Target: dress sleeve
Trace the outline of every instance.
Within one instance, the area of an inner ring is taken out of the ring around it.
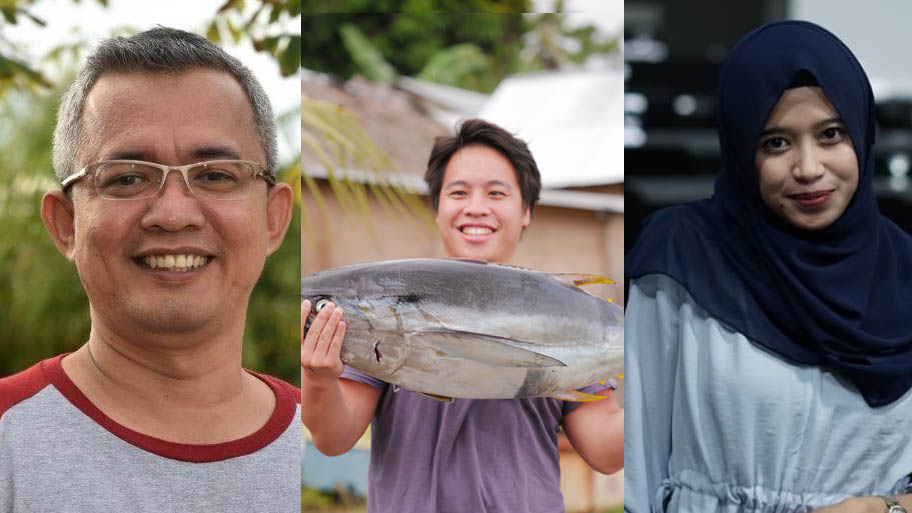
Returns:
[[[662,510],[662,504],[655,504],[662,481],[668,477],[668,462],[672,447],[672,412],[678,357],[679,314],[681,295],[680,286],[664,276],[648,275],[631,282],[625,320],[625,513],[645,513]]]

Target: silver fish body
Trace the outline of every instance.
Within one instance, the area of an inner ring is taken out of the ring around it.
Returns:
[[[471,398],[507,398],[551,396],[569,400],[589,400],[574,390],[623,374],[623,313],[620,308],[569,283],[568,275],[555,275],[509,266],[460,259],[415,259],[369,263],[330,269],[302,278],[302,299],[309,299],[314,306],[308,324],[326,300],[342,308],[347,328],[341,359],[348,365],[381,380],[432,396]]]

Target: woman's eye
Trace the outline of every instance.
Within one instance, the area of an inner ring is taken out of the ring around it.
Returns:
[[[452,191],[448,194],[451,196],[465,196],[467,193],[465,191],[461,191],[457,190],[458,191]]]
[[[776,136],[777,137],[771,137],[763,141],[761,146],[765,149],[772,151],[779,151],[783,150],[788,147],[788,142],[785,138]]]
[[[833,127],[829,127],[825,129],[821,132],[821,138],[825,141],[833,142],[837,142],[841,139],[845,129],[835,126]]]
[[[504,192],[500,191],[491,191],[490,190],[489,195],[494,196],[506,196],[506,194]]]

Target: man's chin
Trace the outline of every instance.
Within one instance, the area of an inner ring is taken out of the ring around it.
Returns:
[[[188,334],[201,331],[218,321],[216,314],[207,312],[198,305],[181,305],[171,304],[166,307],[144,308],[134,304],[132,308],[126,308],[118,317],[118,324],[131,323],[138,332],[153,333],[160,335],[175,335]]]

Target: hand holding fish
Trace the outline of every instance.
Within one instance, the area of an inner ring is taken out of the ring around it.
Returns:
[[[310,431],[314,443],[321,452],[328,455],[337,455],[348,451],[365,431],[379,401],[381,391],[370,386],[339,378],[345,368],[339,356],[347,325],[342,319],[342,309],[327,301],[318,306],[319,312],[311,319],[312,302],[305,300],[302,304],[302,343],[301,348],[302,378],[301,385],[302,397],[301,420]]]
[[[312,384],[327,383],[331,380],[336,381],[343,371],[344,367],[340,357],[340,352],[346,329],[346,324],[342,319],[342,309],[337,308],[331,303],[325,303],[320,310],[309,327],[302,326],[301,362],[303,370],[302,380],[306,380]],[[303,300],[302,305],[302,319],[308,319],[312,306],[310,300]]]

